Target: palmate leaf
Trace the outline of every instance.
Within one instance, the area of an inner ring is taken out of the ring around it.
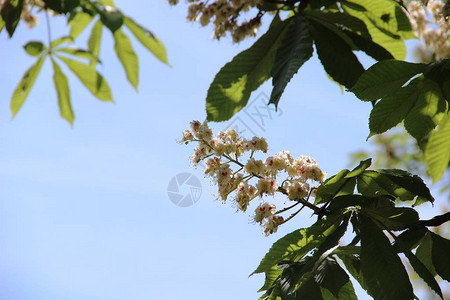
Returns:
[[[335,229],[339,224],[343,217],[343,215],[336,215],[332,216],[327,216],[327,218],[320,220],[310,227],[308,228],[296,230],[280,239],[274,243],[269,251],[262,260],[260,264],[252,274],[269,271],[273,266],[284,260],[297,261],[307,254],[311,250],[319,246],[327,236],[334,232]]]
[[[38,58],[35,64],[30,67],[23,76],[13,93],[10,105],[10,107],[13,117],[15,116],[22,106],[26,99],[40,71],[45,60],[45,55]]]
[[[427,65],[423,64],[410,63],[396,60],[385,60],[377,63],[372,66],[361,75],[354,87],[352,87],[350,91],[354,93],[358,98],[364,101],[374,101],[393,93],[399,89],[409,80],[415,75],[424,71]]]
[[[419,87],[422,82],[422,78],[416,78],[409,84],[386,96],[374,106],[370,114],[369,121],[370,136],[382,133],[397,125],[405,118],[416,103],[420,91]]]
[[[130,40],[127,35],[123,33],[123,32],[120,28],[114,32],[114,38],[115,42],[114,49],[125,71],[128,80],[137,91],[139,77],[139,67],[138,58],[132,47]]]
[[[96,56],[91,52],[87,50],[75,48],[58,48],[54,50],[55,52],[60,53],[72,55],[78,58],[85,59],[92,61],[101,62],[97,56]]]
[[[235,56],[232,61],[228,63],[218,72],[208,90],[206,101],[207,120],[212,121],[224,121],[228,119],[244,107],[247,103],[251,93],[270,77],[275,58],[276,53],[293,18],[281,21],[277,15],[266,33],[262,36],[248,49]]]
[[[66,64],[69,68],[83,84],[94,96],[100,100],[105,101],[114,102],[112,98],[111,91],[109,86],[105,79],[96,71],[95,66],[88,65],[81,62],[58,55],[55,55],[60,59]]]
[[[353,86],[364,71],[364,68],[359,61],[353,52],[351,47],[341,36],[337,35],[335,31],[328,28],[328,26],[323,24],[323,22],[319,22],[315,19],[309,18],[310,30],[314,40],[318,56],[327,73],[336,81],[349,89]]]
[[[152,53],[161,61],[168,64],[167,53],[165,47],[161,41],[151,32],[145,28],[138,24],[131,18],[124,16],[124,23],[138,41]]]
[[[350,0],[341,3],[345,12],[364,21],[371,36],[373,41],[389,51],[394,58],[402,60],[406,57],[406,47],[402,39],[414,38],[409,20],[399,4],[394,1],[388,0],[374,0],[370,1],[362,0]]]
[[[406,271],[401,261],[388,239],[378,227],[367,217],[361,214],[358,216],[361,239],[361,270],[370,295],[377,299],[393,300],[402,299],[413,299],[413,290]]]
[[[307,22],[303,16],[296,16],[287,31],[278,51],[277,51],[273,68],[271,74],[273,78],[273,89],[270,98],[269,104],[274,103],[276,107],[285,88],[294,75],[303,64],[312,57],[313,47],[313,41],[308,29]]]
[[[425,79],[420,88],[415,105],[408,113],[404,121],[404,125],[409,134],[419,141],[427,135],[432,130],[433,130],[442,118],[447,108],[447,104],[442,95],[439,85],[431,80]]]
[[[438,129],[432,132],[426,147],[425,153],[425,157],[427,165],[427,171],[432,177],[434,182],[438,181],[443,175],[448,166],[450,159],[450,113],[446,113],[439,124]]]
[[[58,104],[60,112],[61,117],[68,121],[72,126],[74,119],[74,115],[71,103],[70,91],[67,77],[62,71],[58,65],[52,57],[51,60],[54,72],[53,79],[58,98]]]

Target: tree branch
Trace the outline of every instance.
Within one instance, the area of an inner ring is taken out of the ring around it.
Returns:
[[[419,220],[418,224],[425,226],[439,226],[449,221],[450,221],[450,212],[444,213],[446,214],[436,216],[431,219],[427,220]]]

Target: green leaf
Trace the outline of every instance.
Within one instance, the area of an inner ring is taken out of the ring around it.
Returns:
[[[103,25],[105,25],[113,34],[119,29],[120,29],[124,22],[124,18],[122,14],[117,8],[107,5],[101,5],[98,3],[93,3],[93,4],[100,16],[100,19]]]
[[[2,18],[7,31],[10,37],[12,37],[18,24],[20,20],[21,15],[24,3],[24,0],[11,0],[3,3],[0,8],[1,9],[0,13],[1,17]]]
[[[408,259],[415,272],[416,272],[431,289],[443,299],[442,292],[439,285],[432,274],[424,264],[405,246],[405,244],[397,238],[395,238],[395,241],[398,242],[403,252]]]
[[[346,175],[351,171],[344,169],[337,174],[327,179],[324,183],[319,186],[315,200],[314,204],[316,205],[322,203],[324,203],[339,195],[352,194],[356,181],[350,178],[346,178]]]
[[[356,300],[358,299],[355,292],[352,282],[348,280],[345,285],[340,288],[339,292],[337,297],[334,296],[328,289],[322,288],[321,289],[322,296],[324,300],[341,300],[339,299],[346,300]]]
[[[438,275],[442,277],[445,280],[450,282],[450,255],[449,257],[450,249],[450,240],[444,238],[432,232],[428,232],[431,236],[432,244],[432,261],[436,271]]]
[[[382,230],[386,228],[393,231],[397,231],[404,230],[417,224],[419,220],[418,214],[415,210],[411,208],[401,207],[379,207],[381,208],[374,209],[362,208],[361,211],[368,215],[371,218],[379,222],[383,225]]]
[[[337,298],[339,297],[340,291],[349,281],[349,277],[345,271],[338,264],[335,259],[328,257],[317,267],[314,275],[314,279],[319,286],[324,288],[329,291]]]
[[[339,253],[338,256],[342,261],[344,264],[346,269],[351,275],[353,277],[356,279],[363,289],[367,291],[367,286],[364,280],[363,275],[361,272],[361,261],[358,255]]]
[[[390,207],[394,204],[388,197],[380,196],[372,197],[354,194],[350,194],[348,195],[343,195],[335,197],[330,203],[330,205],[326,208],[331,212],[345,208],[359,206],[373,208],[386,207]]]
[[[269,269],[265,271],[265,282],[258,292],[264,291],[270,289],[279,276],[281,275],[283,271],[279,269],[277,265],[274,265]]]
[[[40,71],[45,60],[45,56],[40,56],[36,63],[29,68],[23,76],[21,80],[18,84],[13,93],[10,105],[10,107],[13,117],[15,116],[22,106],[31,90],[34,83]]]
[[[447,113],[442,119],[437,130],[433,131],[431,134],[425,150],[425,157],[427,165],[428,170],[427,171],[433,179],[433,183],[439,180],[443,175],[448,166],[450,158],[450,113]]]
[[[52,63],[54,72],[53,79],[58,98],[58,103],[61,117],[68,121],[72,126],[74,119],[74,114],[72,109],[71,102],[70,91],[67,77],[66,76],[58,65],[52,57],[51,59]]]
[[[373,41],[389,51],[396,59],[403,60],[406,56],[406,47],[402,39],[415,38],[411,30],[411,26],[408,18],[400,6],[395,1],[387,0],[374,0],[370,1],[362,0],[351,0],[349,1],[342,2],[342,7],[345,12],[364,21],[371,36]],[[361,7],[365,8],[364,10],[356,7]]]
[[[372,178],[382,189],[397,197],[402,201],[410,201],[416,199],[416,205],[426,202],[435,202],[428,188],[424,183],[422,179],[416,175],[412,175],[409,173],[401,170],[391,169],[384,169],[377,171],[365,171],[364,176]]]
[[[279,17],[275,17],[268,31],[262,36],[248,49],[235,56],[232,61],[228,63],[218,72],[209,88],[206,101],[207,120],[212,121],[224,121],[230,118],[247,104],[250,94],[271,76],[271,72],[275,59],[275,55],[288,28],[293,19],[291,18],[284,21],[280,21]]]
[[[342,215],[337,215],[333,216],[327,216],[327,218],[317,221],[315,224],[308,228],[296,230],[280,239],[274,243],[269,251],[262,260],[260,264],[252,274],[270,271],[272,267],[282,261],[298,261],[310,251],[319,246],[327,236],[331,234],[339,224],[343,217]]]
[[[340,36],[322,24],[324,22],[318,22],[310,17],[310,31],[314,39],[318,56],[327,73],[336,81],[348,88],[352,87],[364,71],[364,68],[359,61],[353,52],[351,46]]]
[[[394,244],[394,247],[398,248],[396,252],[402,252],[404,247],[405,247],[410,250],[416,248],[422,240],[428,231],[425,227],[414,227],[409,229],[408,229],[403,232],[399,235],[397,237]]]
[[[2,17],[1,16],[0,14],[0,33],[1,33],[5,25],[5,22],[4,22]]]
[[[109,86],[105,79],[96,70],[94,66],[88,65],[81,62],[58,55],[56,56],[62,60],[77,77],[83,84],[94,96],[100,100],[114,102],[112,98],[111,91]]]
[[[276,107],[287,85],[299,68],[312,56],[313,48],[313,42],[308,29],[307,22],[303,16],[297,16],[289,27],[276,54],[275,60],[271,74],[273,78],[273,89],[271,94],[269,103],[274,103]]]
[[[373,101],[381,98],[387,95],[390,95],[398,90],[409,80],[415,75],[424,71],[427,65],[423,64],[418,64],[395,60],[387,60],[376,63],[364,72],[350,91],[354,93],[360,99],[364,101]]]
[[[54,11],[61,14],[67,13],[71,11],[75,8],[80,5],[80,0],[43,0],[43,1],[48,9],[49,8]]]
[[[73,39],[77,38],[84,30],[92,20],[94,18],[91,15],[82,11],[78,11],[80,12],[76,12],[75,16],[70,20],[69,24],[71,28],[70,29],[70,36]]]
[[[99,57],[100,49],[102,34],[102,24],[100,20],[98,20],[94,25],[91,32],[90,36],[88,40],[88,49],[97,57]],[[92,66],[93,65],[97,64],[96,63],[95,61],[91,61]]]
[[[64,53],[69,54],[82,59],[86,59],[90,61],[92,61],[101,62],[98,57],[97,57],[91,52],[86,50],[74,48],[59,48],[55,51],[59,53]]]
[[[450,102],[450,59],[448,58],[440,61],[429,64],[424,74],[425,77],[430,79],[437,83],[440,87],[445,98]]]
[[[370,136],[382,133],[399,124],[408,114],[414,106],[417,101],[418,96],[420,92],[420,85],[422,81],[421,77],[412,81],[411,83],[404,87],[403,87],[389,95],[385,96],[382,100],[378,102],[372,110],[369,119]]]
[[[418,141],[425,137],[431,130],[433,130],[442,118],[447,108],[446,102],[437,83],[431,80],[425,80],[419,92],[417,101],[413,108],[409,112],[404,121],[404,125],[409,134],[410,134]]]
[[[363,161],[360,161],[359,165],[346,175],[345,178],[350,178],[355,177],[359,175],[365,171],[371,165],[372,161],[372,159],[370,158]]]
[[[391,53],[384,48],[378,44],[372,41],[371,37],[361,36],[351,31],[347,30],[342,31],[351,39],[353,44],[358,48],[354,50],[362,50],[368,55],[377,60],[386,60],[394,58]]]
[[[42,42],[38,41],[31,41],[24,45],[23,47],[27,53],[28,54],[31,56],[35,56],[36,57],[42,54],[47,48]]]
[[[400,259],[395,252],[388,239],[378,227],[368,218],[360,214],[358,217],[360,225],[361,245],[361,270],[364,280],[367,285],[369,294],[376,299],[394,300],[401,299],[414,299],[413,290],[408,275]]]
[[[139,67],[138,58],[132,47],[130,40],[127,35],[123,33],[121,29],[119,29],[114,32],[114,36],[115,44],[114,49],[125,71],[128,80],[137,91],[139,77]]]
[[[427,232],[418,248],[417,247],[416,253],[416,257],[423,263],[433,276],[437,276],[437,273],[433,264],[432,255],[432,247],[433,245],[431,236],[429,231],[427,229]]]
[[[63,36],[63,37],[56,39],[51,42],[51,47],[52,49],[66,42],[71,43],[73,40],[74,39],[70,36]]]
[[[124,16],[124,23],[131,32],[140,43],[152,53],[161,61],[167,64],[169,64],[167,59],[167,55],[165,47],[161,41],[151,32],[145,28],[138,24],[131,18]]]

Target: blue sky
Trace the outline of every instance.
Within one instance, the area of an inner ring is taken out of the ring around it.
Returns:
[[[21,47],[29,40],[46,40],[44,18],[38,28],[29,31],[22,23],[11,41],[3,32],[0,36],[1,72],[0,151],[0,299],[255,299],[264,279],[262,275],[249,276],[274,241],[296,228],[308,226],[313,220],[307,212],[280,228],[277,234],[266,238],[258,226],[249,224],[249,216],[235,211],[230,204],[222,204],[214,200],[214,188],[201,172],[190,167],[189,158],[193,147],[176,144],[182,133],[192,119],[204,120],[206,91],[216,72],[236,54],[249,46],[253,40],[236,45],[226,38],[220,42],[211,39],[211,29],[186,22],[186,5],[171,7],[164,1],[115,1],[123,12],[154,32],[165,43],[172,68],[162,64],[133,40],[140,62],[140,81],[138,94],[126,81],[124,73],[113,52],[110,33],[105,31],[101,55],[104,64],[100,68],[112,88],[115,104],[98,102],[71,76],[70,84],[76,119],[73,129],[59,116],[50,63],[47,61],[26,103],[13,121],[9,109],[9,99],[18,81],[34,59],[26,55]],[[256,134],[267,138],[272,153],[287,149],[295,156],[303,154],[313,156],[325,171],[331,175],[348,166],[348,152],[367,147],[369,104],[357,100],[352,94],[340,92],[340,88],[328,80],[317,58],[305,64],[289,85],[280,102],[280,112],[265,120],[265,125],[259,128],[244,111],[237,115]],[[202,196],[195,205],[185,208],[176,207],[168,198],[167,186],[171,178],[180,172],[191,172],[202,181]],[[62,21],[52,20],[52,36],[57,37],[68,33]],[[270,94],[270,83],[266,83],[252,96],[251,101],[262,93]],[[229,124],[225,122],[211,125],[217,130],[226,128]],[[86,32],[76,44],[85,47]]]

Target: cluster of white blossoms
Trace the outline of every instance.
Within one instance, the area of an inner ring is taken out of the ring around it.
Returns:
[[[450,57],[450,16],[449,18],[450,3],[443,4],[443,1],[437,0],[429,0],[426,6],[423,6],[420,1],[413,1],[408,5],[409,17],[415,35],[424,41],[425,47],[421,46],[418,50],[418,54],[423,61],[436,60],[436,61]],[[431,59],[430,57],[434,55]]]
[[[255,8],[263,3],[263,0],[220,0],[212,1],[190,0],[185,0],[190,4],[188,8],[188,20],[193,22],[198,20],[202,26],[205,26],[212,22],[214,26],[214,37],[218,39],[225,36],[227,32],[230,32],[234,42],[240,42],[245,38],[251,36],[255,36],[259,27],[261,26],[261,20],[263,12],[259,11],[254,17],[247,21],[243,21],[239,23],[238,18],[242,12],[247,12],[253,8]],[[168,0],[171,5],[176,5],[180,1],[176,0]]]
[[[273,195],[277,192],[285,194],[290,201],[300,204],[314,195],[316,188],[309,185],[314,182],[318,184],[322,182],[326,175],[319,167],[316,161],[308,156],[301,156],[295,160],[288,151],[281,151],[263,160],[253,157],[257,152],[268,153],[268,144],[264,138],[254,137],[250,140],[240,137],[234,129],[219,132],[215,137],[206,122],[192,121],[190,125],[190,129],[185,131],[180,142],[187,144],[193,142],[198,143],[191,158],[191,162],[195,167],[201,160],[205,162],[205,174],[211,177],[218,187],[218,198],[225,202],[234,193],[232,197],[238,210],[245,212],[252,200],[256,198],[260,199],[268,195]],[[255,209],[254,221],[262,225],[266,235],[276,232],[279,225],[285,222],[284,218],[278,214],[289,209],[284,209],[277,212],[275,205],[263,201]],[[281,174],[286,178],[279,184],[277,179]]]

